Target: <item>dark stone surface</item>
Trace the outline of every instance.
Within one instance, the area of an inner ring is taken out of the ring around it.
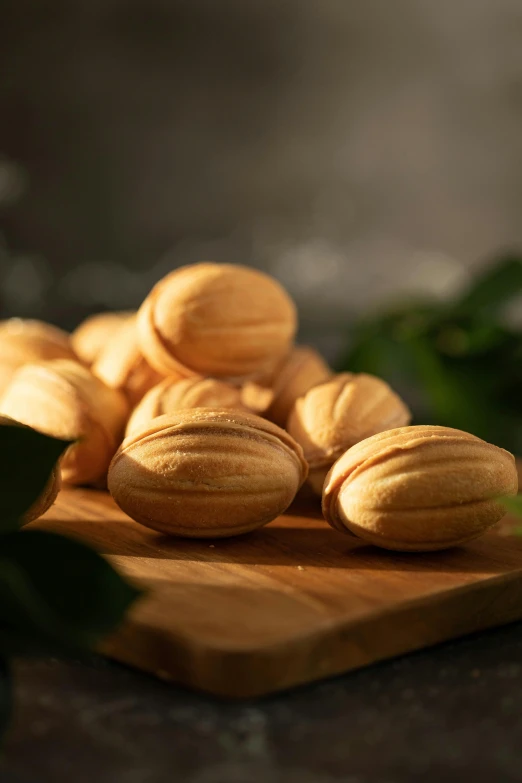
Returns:
[[[17,711],[0,777],[2,783],[189,783],[407,783],[411,781],[522,781],[520,738],[522,730],[522,627],[521,623],[402,658],[292,692],[248,703],[225,703],[172,686],[100,659],[86,663],[46,661],[17,665]]]

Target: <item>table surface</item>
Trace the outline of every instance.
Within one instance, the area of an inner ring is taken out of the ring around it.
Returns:
[[[421,779],[426,783],[461,783],[464,774],[479,781],[522,781],[520,738],[522,731],[522,623],[444,645],[280,695],[246,703],[229,703],[172,686],[97,657],[87,662],[46,660],[16,664],[16,713],[0,772],[1,783],[235,783],[407,783]]]

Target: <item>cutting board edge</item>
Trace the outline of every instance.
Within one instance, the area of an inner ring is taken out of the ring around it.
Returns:
[[[522,620],[522,569],[510,573],[493,576],[483,581],[403,603],[394,610],[386,612],[380,611],[359,620],[331,622],[328,628],[322,627],[307,635],[299,635],[283,643],[253,649],[210,646],[203,647],[200,639],[195,646],[188,638],[129,621],[101,647],[101,652],[108,657],[166,680],[224,699],[239,700],[263,697],[318,680],[332,677],[386,660],[485,630]],[[173,667],[172,655],[178,655],[178,660]],[[141,643],[147,641],[146,651]]]

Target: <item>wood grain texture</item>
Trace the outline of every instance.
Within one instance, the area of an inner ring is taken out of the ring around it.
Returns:
[[[233,539],[204,541],[169,538],[139,526],[116,507],[108,493],[77,489],[64,489],[50,512],[29,526],[66,533],[92,545],[148,592],[136,604],[121,629],[103,645],[104,654],[159,676],[222,696],[237,698],[257,696],[346,671],[471,632],[522,618],[522,538],[511,535],[507,525],[466,546],[440,553],[400,554],[378,550],[328,527],[314,504],[303,504],[259,531]]]

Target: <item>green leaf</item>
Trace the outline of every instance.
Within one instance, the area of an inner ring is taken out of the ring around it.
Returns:
[[[511,440],[511,431],[514,420],[495,402],[488,384],[488,374],[477,371],[461,362],[445,361],[434,349],[429,341],[418,338],[410,344],[415,357],[418,380],[429,403],[431,423],[435,422],[444,425],[464,430],[491,442],[504,445]]]
[[[56,463],[71,442],[56,439],[25,426],[14,426],[2,424],[0,428],[0,533],[16,529],[20,520],[37,500],[45,488]]]
[[[340,361],[338,367],[339,371],[364,372],[378,375],[383,373],[384,368],[386,364],[388,352],[388,341],[376,332],[364,332],[357,335],[350,348],[343,356]]]
[[[411,353],[407,345],[407,336],[414,327],[414,319],[409,317],[404,319],[387,318],[364,326],[357,330],[349,350],[344,355],[338,365],[339,370],[370,373],[384,378],[392,383],[398,378],[408,377],[412,372]]]
[[[4,736],[11,717],[12,709],[12,685],[10,669],[8,663],[5,659],[0,657],[0,742]]]
[[[511,514],[518,517],[522,517],[522,495],[518,495],[514,496],[506,496],[498,498],[499,502],[501,502],[507,510]]]
[[[50,532],[29,529],[21,532],[7,534],[0,538],[0,654],[22,654],[47,652],[68,653],[91,648],[117,625],[140,592],[124,580],[103,557],[81,543]]]
[[[458,302],[448,304],[422,301],[403,303],[356,325],[352,332],[352,341],[342,359],[339,369],[373,373],[387,380],[412,408],[414,423],[438,423],[472,432],[515,453],[522,454],[522,333],[506,327],[500,318],[502,308],[508,301],[522,293],[522,256],[511,255],[503,258],[479,277]]]
[[[495,322],[481,318],[454,319],[440,321],[436,330],[429,336],[438,352],[444,355],[460,359],[487,354],[501,349],[512,340],[512,334]]]
[[[473,313],[484,311],[496,313],[511,300],[522,292],[522,258],[518,255],[507,255],[489,267],[475,279],[468,290],[454,306],[458,309]]]

